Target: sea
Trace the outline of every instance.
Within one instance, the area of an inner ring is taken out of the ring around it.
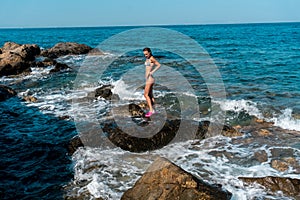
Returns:
[[[232,193],[232,200],[265,199],[294,199],[281,192],[273,193],[258,185],[246,185],[237,177],[259,177],[274,176],[300,179],[300,23],[260,23],[256,24],[229,24],[94,27],[42,28],[22,28],[0,29],[0,46],[9,41],[21,44],[37,44],[42,49],[50,48],[60,42],[73,42],[85,44],[103,51],[102,55],[68,55],[57,58],[58,62],[67,64],[70,68],[56,73],[49,73],[54,66],[45,67],[31,66],[31,73],[18,76],[8,76],[0,77],[0,83],[9,86],[17,92],[17,96],[0,103],[0,144],[1,148],[0,191],[0,199],[98,199],[120,199],[123,193],[132,187],[157,157],[164,157],[199,178],[211,184],[219,184]],[[126,113],[115,121],[127,119],[130,127],[135,125],[136,129],[126,129],[120,121],[120,127],[137,137],[152,126],[152,134],[156,134],[169,116],[181,119],[191,119],[199,122],[207,120],[236,127],[251,126],[254,119],[260,119],[274,124],[266,130],[271,133],[267,136],[260,136],[253,130],[249,129],[240,136],[231,138],[223,136],[218,132],[202,140],[196,140],[192,137],[194,129],[186,129],[177,134],[187,134],[186,140],[174,141],[159,149],[139,153],[126,151],[114,145],[95,145],[87,140],[73,155],[68,154],[67,146],[73,137],[89,134],[98,134],[100,139],[95,142],[107,140],[100,124],[107,119],[118,115],[116,108],[127,104],[144,102],[143,89],[145,78],[143,47],[150,47],[155,57],[162,66],[153,74],[156,80],[153,90],[156,99],[155,108],[157,113],[147,125],[139,126],[142,119],[134,121]],[[86,98],[98,88],[108,84],[113,87],[112,92],[118,97],[114,101],[101,98]],[[295,162],[284,170],[275,169],[271,164],[276,160],[286,161],[293,158]],[[255,160],[255,154],[264,152],[267,158],[262,161]],[[25,96],[35,96],[37,102],[28,102],[21,100]],[[37,56],[37,61],[45,59]]]

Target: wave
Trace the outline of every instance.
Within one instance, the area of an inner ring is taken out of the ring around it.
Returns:
[[[224,111],[231,111],[237,113],[245,112],[251,116],[258,117],[256,118],[262,119],[268,122],[273,122],[275,126],[276,126],[280,127],[284,129],[291,130],[300,131],[300,120],[293,117],[292,112],[293,112],[291,108],[287,108],[283,110],[280,111],[279,114],[273,113],[272,117],[268,117],[264,116],[262,109],[263,108],[267,106],[256,102],[255,102],[248,100],[240,99],[242,100],[233,100],[217,101],[213,101],[217,104],[219,104],[220,108]]]

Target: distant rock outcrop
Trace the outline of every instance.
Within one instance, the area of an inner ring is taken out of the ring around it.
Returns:
[[[36,56],[40,54],[40,49],[38,45],[34,44],[27,44],[21,45],[16,43],[10,42],[6,42],[2,48],[0,56],[0,76],[12,75],[16,75],[25,72],[30,72],[30,67],[33,60],[34,62]]]
[[[52,48],[48,49],[42,51],[41,55],[45,57],[52,58],[52,59],[67,55],[72,55],[87,54],[90,52],[92,52],[94,54],[98,53],[99,54],[102,52],[93,48],[89,46],[84,44],[80,44],[72,42],[61,42],[63,43],[58,43],[54,46]]]
[[[121,198],[121,200],[134,200],[138,199],[149,200],[175,200],[173,199],[182,200],[191,200],[195,199],[200,200],[226,200],[231,198],[232,194],[228,191],[223,190],[220,185],[211,185],[201,180],[172,163],[168,160],[164,158],[157,158],[139,180],[135,184],[132,188],[126,191]]]

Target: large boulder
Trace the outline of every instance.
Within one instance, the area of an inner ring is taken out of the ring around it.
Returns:
[[[145,118],[145,113],[140,105],[132,103],[128,105],[120,105],[114,108],[112,112],[108,115],[106,120],[101,121],[101,128],[109,142],[124,150],[134,152],[144,152],[159,149],[171,143],[197,139],[199,140],[215,136],[220,134],[229,137],[234,137],[243,135],[230,126],[226,125],[221,125],[216,123],[212,123],[208,121],[202,121],[200,122],[192,120],[174,119],[165,119],[164,115],[160,113],[156,113],[152,120],[149,118]],[[104,137],[101,141],[97,141],[96,139],[100,133],[96,132],[92,134],[90,133],[83,134],[82,138],[83,142],[96,147],[102,145]],[[94,93],[89,95],[94,98]],[[143,128],[147,125],[147,129]]]
[[[296,179],[285,177],[275,177],[270,176],[266,177],[261,177],[257,178],[249,177],[240,177],[238,178],[248,184],[252,184],[255,183],[259,184],[263,186],[268,190],[275,193],[279,191],[288,196],[293,197],[296,199],[300,199],[300,179]]]
[[[52,58],[56,58],[67,55],[73,55],[86,54],[94,48],[87,46],[89,45],[75,43],[71,42],[63,42],[61,43],[57,43],[56,45],[49,49],[43,50],[41,54],[42,56]]]
[[[17,94],[14,90],[9,87],[8,87],[4,85],[0,85],[0,101],[5,101],[5,100],[14,96]]]
[[[121,198],[121,200],[134,200],[138,199],[149,200],[155,199],[156,200],[175,200],[173,199],[182,200],[226,200],[231,198],[232,194],[229,192],[224,190],[218,185],[211,185],[201,180],[172,163],[164,158],[159,158],[153,162],[153,163],[143,175],[135,184],[132,188],[126,191]]]
[[[30,72],[30,67],[33,60],[34,62],[36,56],[40,54],[40,47],[34,44],[27,44],[21,45],[16,43],[10,42],[6,42],[2,48],[2,52],[0,55],[0,76],[12,75],[16,75],[25,72]]]

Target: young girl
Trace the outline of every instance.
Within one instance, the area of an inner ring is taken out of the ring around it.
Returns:
[[[146,113],[145,117],[149,117],[156,112],[154,111],[153,106],[154,101],[153,90],[153,86],[155,82],[155,80],[153,76],[154,72],[158,70],[159,69],[161,65],[153,56],[150,48],[144,48],[143,51],[145,58],[146,56],[145,67],[145,75],[146,81],[144,93],[144,97],[146,98],[147,103],[149,107],[149,111],[150,112]]]

